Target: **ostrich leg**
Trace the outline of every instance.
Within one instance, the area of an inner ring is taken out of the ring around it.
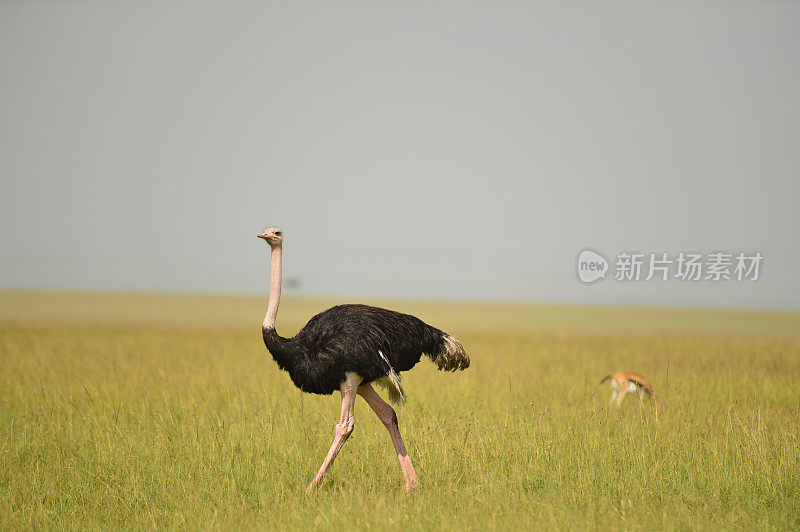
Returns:
[[[399,431],[396,413],[393,408],[382,399],[369,383],[358,387],[358,394],[362,396],[386,427],[391,437],[393,443],[396,450],[401,469],[405,480],[405,487],[407,493],[419,487],[420,483],[410,458],[405,447]]]
[[[350,372],[346,373],[346,380],[340,384],[340,390],[342,397],[342,406],[340,419],[339,423],[335,426],[335,436],[332,445],[319,470],[311,483],[305,492],[310,492],[313,488],[323,480],[324,475],[328,472],[341,448],[352,432],[354,427],[354,405],[358,386],[362,380],[362,377],[355,373]]]

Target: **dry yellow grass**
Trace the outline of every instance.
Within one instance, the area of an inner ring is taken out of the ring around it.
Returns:
[[[302,395],[271,360],[259,338],[264,299],[242,297],[4,292],[0,302],[0,527],[147,527],[200,526],[441,528],[530,527],[766,528],[797,529],[800,524],[800,338],[800,314],[584,307],[389,302],[386,306],[413,313],[461,338],[474,364],[464,373],[446,374],[423,362],[404,378],[410,401],[399,414],[402,430],[423,485],[417,494],[406,497],[388,434],[362,401],[356,404],[356,428],[321,491],[307,498],[303,492],[328,448],[339,407],[338,398]],[[628,400],[620,410],[607,407],[610,388],[596,384],[602,376],[622,368],[643,373],[651,379],[667,405],[661,412]],[[331,301],[289,299],[283,302],[277,326],[288,335]]]

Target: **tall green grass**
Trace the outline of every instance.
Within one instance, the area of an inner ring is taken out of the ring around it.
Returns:
[[[388,434],[361,399],[356,406],[356,427],[321,490],[307,497],[303,492],[330,446],[340,398],[300,394],[267,354],[259,334],[264,302],[251,298],[2,293],[0,305],[0,528],[232,527],[520,528],[799,528],[800,521],[800,321],[797,313],[773,313],[506,305],[465,305],[403,302],[387,305],[416,314],[458,336],[471,354],[473,366],[463,373],[442,373],[424,361],[403,378],[409,401],[398,414],[403,435],[423,486],[408,497]],[[666,402],[662,410],[629,399],[621,409],[607,407],[610,389],[597,384],[602,376],[623,368],[648,375]],[[278,325],[283,334],[291,334],[327,302],[289,299],[282,304]]]

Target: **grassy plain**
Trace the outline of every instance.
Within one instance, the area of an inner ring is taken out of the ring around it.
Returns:
[[[307,497],[303,492],[329,447],[340,398],[302,395],[277,368],[261,342],[260,325],[266,305],[262,298],[209,296],[0,292],[0,528],[214,527],[515,528],[799,529],[800,513],[800,313],[631,308],[387,302],[372,302],[411,313],[459,337],[472,356],[473,366],[464,373],[441,373],[424,361],[403,378],[409,401],[399,413],[401,429],[423,486],[407,497],[388,433],[363,402],[356,402],[356,427],[321,490]],[[607,406],[610,388],[596,384],[605,375],[622,368],[647,374],[666,402],[662,411],[630,399],[618,410]],[[332,301],[285,298],[278,317],[279,332],[289,336]]]

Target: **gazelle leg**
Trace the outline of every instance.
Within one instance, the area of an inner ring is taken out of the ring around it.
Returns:
[[[369,383],[358,387],[358,394],[362,396],[386,427],[390,435],[396,451],[404,479],[406,492],[409,492],[419,487],[420,483],[399,431],[398,423],[396,414],[393,408],[378,395]]]
[[[612,392],[611,396],[609,400],[609,404],[613,404],[617,398],[619,394],[620,393],[616,390],[612,390]]]
[[[616,403],[618,407],[621,406],[622,402],[627,394],[627,391],[628,390],[624,389],[619,391],[619,394],[617,398]]]
[[[352,432],[354,427],[354,405],[358,386],[363,379],[356,373],[349,372],[345,374],[347,379],[340,384],[340,390],[342,397],[342,405],[340,421],[335,427],[335,436],[332,445],[319,470],[305,492],[309,492],[323,480],[324,475],[328,472],[341,448]]]

